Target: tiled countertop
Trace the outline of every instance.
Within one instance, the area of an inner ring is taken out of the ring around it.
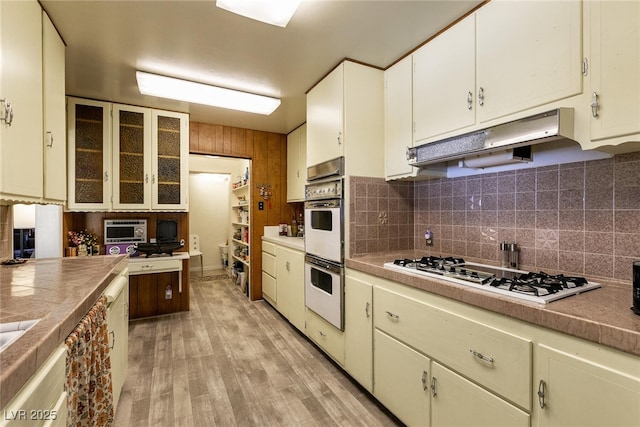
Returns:
[[[0,266],[0,322],[11,322],[34,319],[42,319],[0,354],[0,408],[4,407],[41,365],[57,346],[61,344],[72,331],[81,319],[96,302],[107,285],[128,265],[126,255],[104,256],[39,259],[30,260],[24,264],[11,266]]]
[[[604,283],[599,280],[603,287],[544,305],[522,301],[490,293],[438,279],[431,279],[409,275],[383,268],[383,263],[406,257],[416,257],[415,253],[387,253],[346,259],[346,267],[417,288],[536,325],[564,333],[629,353],[640,356],[640,316],[634,314],[630,309],[632,302],[632,285],[623,283]]]
[[[303,238],[287,236],[269,235],[265,234],[261,239],[275,244],[280,245],[296,250],[303,251],[305,250]]]

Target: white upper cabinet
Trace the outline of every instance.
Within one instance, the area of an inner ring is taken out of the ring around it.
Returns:
[[[152,142],[151,151],[152,157],[151,168],[152,174],[151,181],[152,203],[151,208],[155,210],[188,210],[188,192],[189,172],[188,167],[189,133],[189,118],[188,114],[156,110],[152,110]]]
[[[307,166],[315,165],[344,155],[343,103],[344,99],[344,63],[342,63],[314,87],[307,95],[307,134],[309,143],[307,147]]]
[[[414,145],[468,132],[494,124],[509,121],[512,116],[543,106],[554,108],[554,103],[582,93],[582,2],[575,0],[556,2],[518,2],[502,0],[493,0],[427,43],[413,54],[413,93]]]
[[[42,12],[43,34],[43,73],[44,135],[44,189],[43,198],[47,200],[64,202],[67,195],[66,160],[65,75],[65,46],[47,14]]]
[[[149,209],[151,204],[151,109],[138,107],[114,104],[112,108],[113,190],[113,208],[120,210],[141,210]]]
[[[413,111],[415,123],[414,140],[418,141],[447,132],[465,129],[475,124],[475,15],[471,15],[447,30],[414,53],[413,58],[414,67],[413,74]]]
[[[287,202],[295,202],[304,201],[305,196],[306,170],[306,160],[307,126],[303,124],[287,135]]]
[[[88,100],[69,98],[68,109],[69,179],[69,196],[68,209],[73,210],[183,211],[188,209],[188,147],[189,123],[187,114],[162,111],[153,109]]]
[[[587,5],[590,16],[590,34],[589,71],[590,90],[588,99],[591,119],[591,140],[600,140],[609,138],[622,137],[617,143],[627,140],[639,141],[640,125],[640,1],[589,1]]]
[[[477,121],[481,123],[562,99],[582,92],[582,2],[576,0],[562,1],[519,1],[493,0],[476,12],[476,79]]]
[[[313,88],[307,95],[307,144],[306,165],[310,166],[345,155],[345,175],[375,176],[384,177],[384,74],[382,70],[353,62],[348,60],[343,62]]]
[[[412,89],[412,59],[409,55],[385,71],[384,76],[385,80],[384,97],[385,139],[385,176],[389,179],[400,178],[410,176],[415,169],[408,164],[406,153],[408,148],[413,146]]]
[[[75,98],[70,97],[67,102],[68,154],[68,196],[67,209],[72,210],[109,210],[111,206],[111,184],[112,180],[111,167],[111,103]]]
[[[0,1],[0,101],[0,174],[0,198],[21,201],[39,201],[43,194],[43,155],[42,38],[42,12],[39,4],[35,1]]]

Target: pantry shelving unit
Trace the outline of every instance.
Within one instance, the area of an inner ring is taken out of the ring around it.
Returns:
[[[248,176],[244,176],[239,180],[231,182],[231,228],[230,235],[231,246],[230,255],[231,259],[230,268],[235,269],[238,274],[243,273],[243,279],[239,280],[242,292],[249,296],[250,282],[250,221],[249,212],[250,188]],[[242,272],[236,267],[242,265]]]

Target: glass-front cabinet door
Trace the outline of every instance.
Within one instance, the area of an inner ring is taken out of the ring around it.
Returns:
[[[152,209],[161,210],[186,210],[188,206],[188,149],[189,123],[187,114],[153,110],[152,115]]]
[[[75,98],[68,98],[68,171],[69,175],[68,184],[68,209],[73,210],[108,210],[110,206],[111,169],[110,158],[111,134],[110,119],[111,103]]]
[[[143,210],[150,209],[151,205],[151,109],[138,107],[114,104],[112,113],[113,125],[113,174],[114,178],[113,193],[113,209],[122,210]]]

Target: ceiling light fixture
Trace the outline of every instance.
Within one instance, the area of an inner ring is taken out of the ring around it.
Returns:
[[[138,71],[136,73],[139,90],[141,94],[200,104],[266,115],[270,115],[281,103],[280,99],[194,82]]]
[[[236,14],[273,25],[285,27],[300,4],[300,0],[216,0],[216,6]]]

